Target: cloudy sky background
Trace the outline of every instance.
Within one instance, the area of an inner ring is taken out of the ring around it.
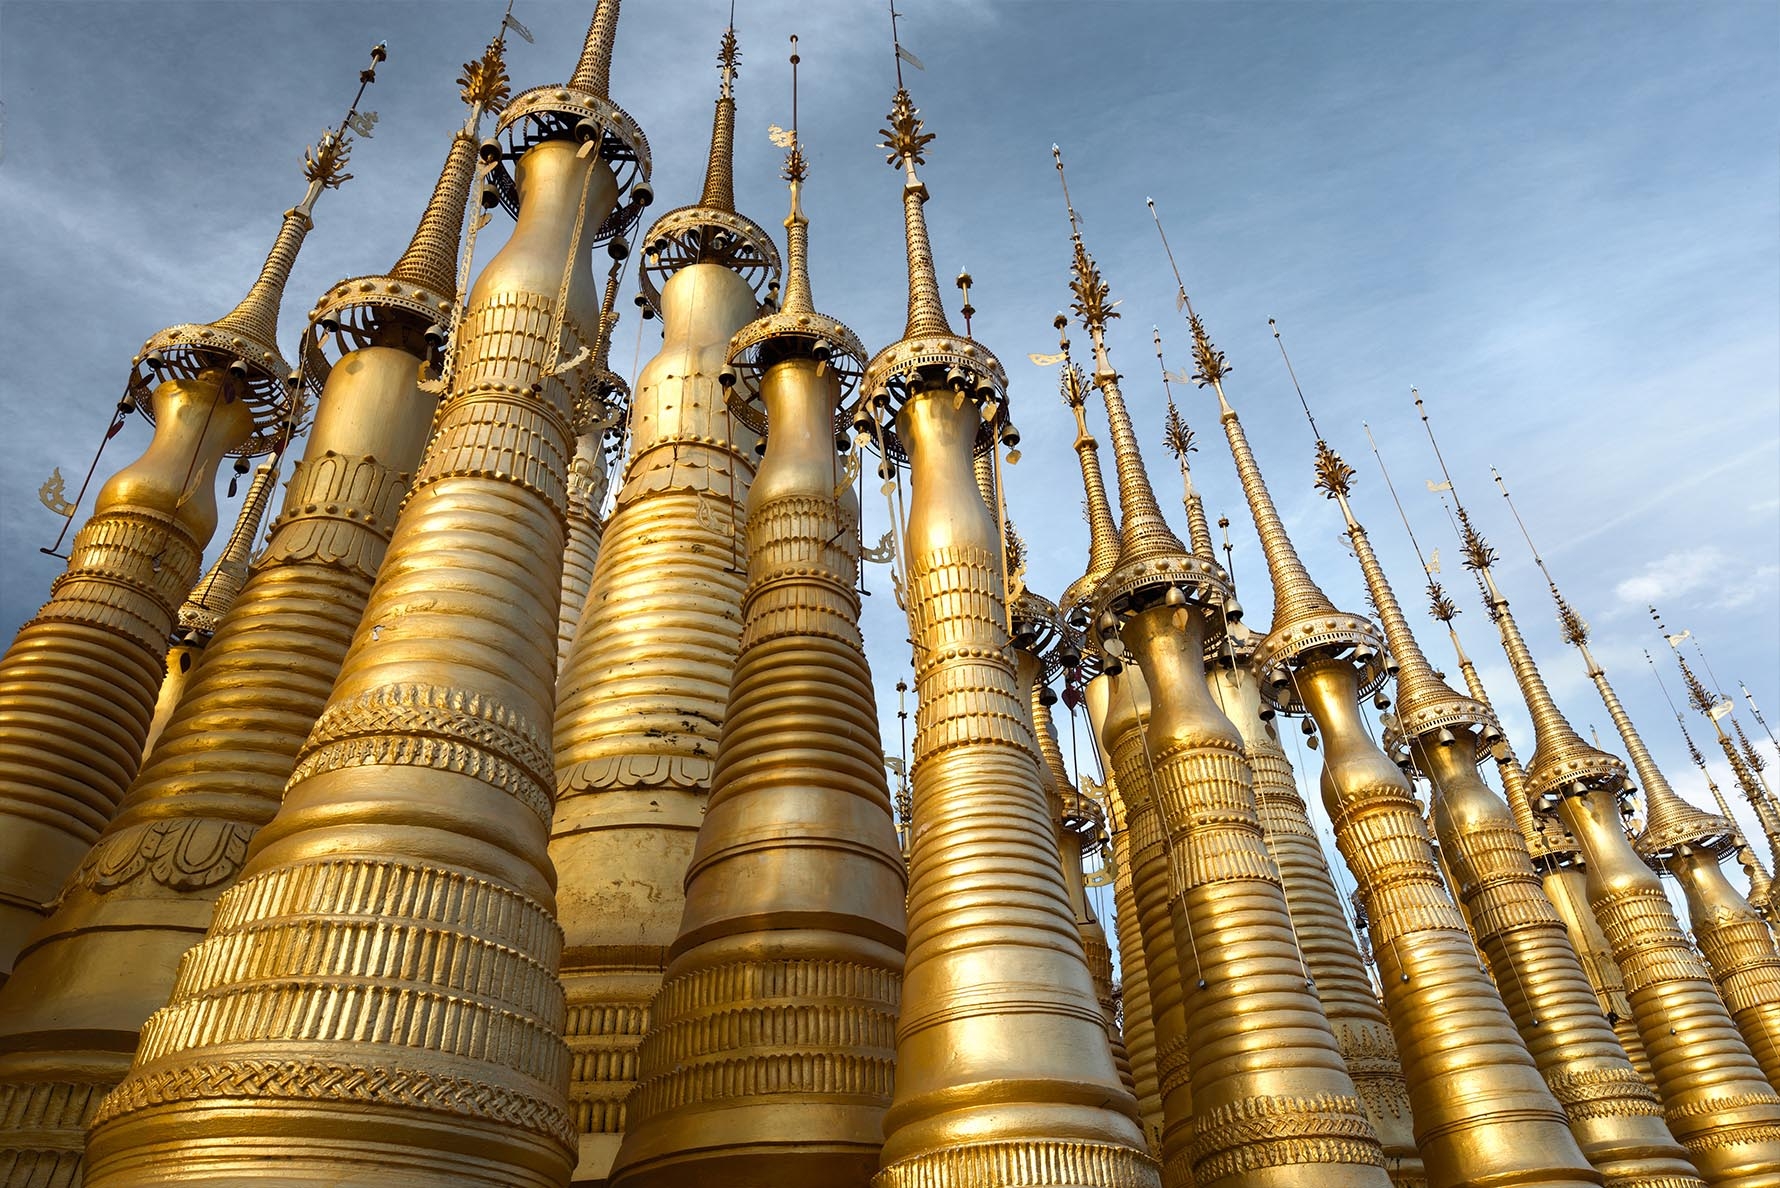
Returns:
[[[1680,693],[1645,603],[1696,634],[1732,695],[1740,678],[1780,720],[1780,85],[1772,66],[1780,13],[1772,4],[1190,4],[907,1],[902,41],[927,64],[908,81],[931,129],[929,217],[942,276],[972,271],[977,333],[1008,365],[1025,458],[1008,472],[1011,509],[1031,547],[1030,584],[1055,597],[1086,560],[1071,418],[1027,353],[1055,351],[1052,314],[1067,303],[1068,231],[1049,148],[1062,144],[1086,238],[1123,307],[1111,341],[1165,506],[1178,507],[1149,327],[1161,324],[1170,367],[1191,370],[1170,276],[1143,199],[1156,198],[1195,301],[1235,369],[1227,382],[1287,523],[1314,575],[1340,606],[1365,606],[1336,510],[1310,488],[1312,442],[1266,324],[1277,317],[1320,426],[1361,475],[1354,501],[1438,665],[1451,651],[1420,610],[1420,575],[1360,428],[1371,423],[1425,548],[1439,547],[1464,636],[1523,756],[1533,749],[1526,716],[1438,503],[1423,487],[1437,472],[1409,398],[1412,384],[1427,398],[1461,494],[1504,559],[1498,573],[1560,702],[1578,727],[1618,746],[1577,655],[1560,641],[1543,586],[1488,474],[1499,466],[1566,594],[1595,627],[1595,650],[1678,789],[1707,800],[1641,652],[1650,647]],[[0,6],[0,409],[0,628],[9,634],[41,603],[61,563],[38,552],[59,527],[35,493],[55,465],[77,487],[140,343],[164,324],[217,317],[240,297],[302,185],[302,149],[343,110],[370,43],[386,38],[391,54],[365,104],[383,118],[352,155],[353,182],[323,198],[283,309],[287,356],[313,299],[337,278],[385,269],[404,245],[461,111],[452,79],[499,21],[498,3],[7,2]],[[876,349],[900,336],[905,286],[898,179],[874,146],[894,86],[887,14],[880,4],[740,1],[738,204],[776,232],[785,202],[766,125],[789,122],[786,34],[799,33],[817,300]],[[642,122],[654,149],[657,212],[694,200],[703,170],[724,2],[629,4],[614,67],[614,97]],[[1177,387],[1181,410],[1202,436],[1195,474],[1213,515],[1229,514],[1244,605],[1263,623],[1270,600],[1260,556],[1209,395]],[[516,12],[538,39],[509,47],[516,90],[567,76],[592,5],[520,0]],[[909,672],[906,627],[878,568],[865,622],[892,755],[898,750],[894,682]],[[626,289],[613,363],[629,373],[653,352],[658,324],[639,324]],[[138,419],[111,445],[100,478],[138,454],[151,434]],[[497,214],[478,254],[492,256],[507,221]],[[886,521],[868,506],[868,542]]]

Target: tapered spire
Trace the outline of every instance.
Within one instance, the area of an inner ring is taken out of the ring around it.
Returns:
[[[715,263],[743,277],[760,301],[771,303],[779,283],[780,259],[771,236],[755,222],[735,211],[733,172],[735,117],[734,81],[739,72],[740,50],[733,24],[725,29],[719,47],[720,87],[715,110],[704,183],[698,203],[669,211],[653,224],[644,237],[645,253],[639,276],[640,293],[637,300],[647,318],[660,313],[660,295],[670,277],[692,263]],[[793,149],[801,162],[801,151],[789,143],[795,135],[773,127],[773,138]]]
[[[1529,794],[1537,806],[1560,794],[1563,787],[1593,781],[1621,795],[1631,787],[1622,761],[1583,741],[1562,713],[1547,687],[1505,598],[1496,585],[1492,567],[1499,556],[1477,530],[1455,491],[1451,492],[1467,568],[1477,574],[1491,617],[1497,624],[1505,650],[1531,716],[1535,734],[1535,750],[1528,764]],[[1414,401],[1443,470],[1448,491],[1452,489],[1451,475],[1445,469],[1422,398],[1415,392]]]
[[[747,426],[763,434],[768,428],[765,409],[758,380],[774,361],[792,355],[808,355],[839,374],[841,387],[840,407],[845,408],[856,386],[867,353],[854,331],[842,322],[818,311],[814,305],[809,272],[809,222],[800,198],[810,171],[797,128],[796,68],[800,61],[795,34],[790,36],[793,89],[792,127],[776,136],[788,150],[781,174],[788,187],[789,211],[784,223],[787,235],[785,286],[779,308],[744,326],[730,341],[729,370],[721,380],[733,385],[737,372],[750,372],[752,381],[742,386],[748,400],[731,399],[728,406]],[[733,29],[725,38],[726,47],[733,41]]]
[[[319,398],[333,366],[326,349],[331,345],[341,356],[361,347],[393,344],[411,351],[415,331],[421,331],[427,346],[422,355],[431,370],[441,362],[457,308],[459,264],[465,229],[465,213],[476,174],[483,116],[502,112],[510,97],[503,28],[477,59],[463,64],[457,80],[467,112],[463,123],[453,135],[437,179],[407,246],[386,274],[344,278],[329,288],[310,312],[301,358],[303,374],[311,392]]]
[[[923,207],[931,195],[916,171],[937,134],[927,131],[909,93],[899,80],[879,147],[887,150],[886,163],[904,171],[903,198],[908,285],[907,318],[902,338],[877,352],[867,367],[863,385],[875,408],[892,410],[920,388],[928,372],[977,403],[985,423],[972,449],[980,453],[1007,439],[1006,374],[989,348],[951,329],[942,301]],[[891,426],[882,428],[882,442],[893,459],[905,458]]]
[[[1177,460],[1183,483],[1183,503],[1187,518],[1191,548],[1194,554],[1209,563],[1216,564],[1216,556],[1203,501],[1193,482],[1188,455],[1197,450],[1194,433],[1181,416],[1172,397],[1171,375],[1166,368],[1158,326],[1151,329],[1166,398],[1166,410],[1164,426],[1164,445]]]
[[[470,110],[462,127],[454,137],[438,179],[406,249],[389,271],[390,278],[423,288],[450,301],[456,298],[456,274],[466,206],[475,171],[481,117],[486,113],[499,114],[511,96],[510,82],[504,61],[505,35],[492,39],[479,59],[464,64],[459,78],[460,96]]]
[[[1088,428],[1085,416],[1085,407],[1089,386],[1084,372],[1070,357],[1065,315],[1059,313],[1053,323],[1059,332],[1062,360],[1060,387],[1062,398],[1075,417],[1077,433],[1074,443],[1082,474],[1085,493],[1084,509],[1090,532],[1088,564],[1085,572],[1064,591],[1061,606],[1067,615],[1077,618],[1097,586],[1117,565],[1120,542],[1118,526],[1112,510],[1098,456],[1098,443]]]
[[[1094,357],[1094,381],[1105,401],[1117,474],[1121,516],[1121,566],[1142,560],[1184,557],[1189,552],[1165,520],[1149,480],[1133,424],[1119,387],[1119,377],[1111,362],[1105,339],[1107,324],[1120,316],[1110,297],[1110,288],[1083,244],[1078,217],[1069,196],[1065,171],[1058,145],[1051,146],[1070,221],[1073,253],[1071,268],[1072,308],[1091,339]]]
[[[735,103],[733,95],[733,80],[738,72],[739,50],[735,30],[732,26],[727,28],[720,44],[721,92],[717,100],[705,179],[699,206],[734,211],[733,158],[735,119]]]
[[[953,333],[943,307],[924,212],[929,193],[917,172],[917,166],[925,162],[925,147],[935,139],[935,134],[927,132],[906,88],[899,86],[893,98],[888,128],[879,130],[889,151],[887,162],[905,169],[903,193],[908,279],[908,310],[904,338]]]
[[[1199,387],[1211,387],[1219,401],[1220,418],[1260,540],[1273,588],[1274,601],[1270,632],[1257,650],[1256,663],[1264,678],[1264,695],[1278,707],[1292,713],[1303,712],[1303,702],[1288,672],[1293,659],[1314,651],[1349,652],[1358,666],[1358,690],[1365,696],[1381,686],[1387,675],[1383,642],[1365,617],[1338,610],[1310,576],[1286,531],[1238,417],[1221,384],[1230,369],[1223,352],[1215,347],[1175,268],[1177,303],[1187,318],[1196,368],[1191,378]],[[1147,201],[1173,268],[1174,261],[1152,199]]]
[[[1499,472],[1492,467],[1493,478],[1510,508],[1551,594],[1565,641],[1579,650],[1590,676],[1621,737],[1645,795],[1646,825],[1635,843],[1640,853],[1649,860],[1668,855],[1679,845],[1689,845],[1723,854],[1733,848],[1734,828],[1727,819],[1699,810],[1676,794],[1654,760],[1602,668],[1589,649],[1589,625],[1562,594],[1518,512]]]
[[[348,127],[366,135],[375,115],[358,116],[357,106],[367,87],[375,81],[376,66],[388,57],[384,44],[372,48],[370,65],[360,72],[358,92],[338,127],[327,130],[305,156],[305,176],[309,185],[301,202],[285,212],[281,226],[259,274],[240,303],[213,323],[174,325],[152,336],[133,360],[130,388],[138,394],[137,403],[152,421],[156,413],[149,391],[162,380],[192,377],[206,367],[228,367],[242,376],[255,426],[247,441],[232,452],[249,457],[270,451],[284,436],[284,424],[296,415],[297,382],[290,378],[291,369],[277,347],[277,325],[286,282],[308,233],[313,229],[312,209],[324,189],[337,189],[353,176],[345,171],[352,145]]]
[[[1349,497],[1355,472],[1320,437],[1317,443],[1316,487],[1339,505],[1372,601],[1397,666],[1397,721],[1406,739],[1443,731],[1450,737],[1453,727],[1479,727],[1477,759],[1481,760],[1500,733],[1492,712],[1480,702],[1453,690],[1433,667],[1419,645],[1365,531],[1352,512]]]
[[[619,19],[621,0],[599,0],[590,23],[580,56],[569,80],[569,85],[601,98],[610,98],[610,75],[616,31]]]

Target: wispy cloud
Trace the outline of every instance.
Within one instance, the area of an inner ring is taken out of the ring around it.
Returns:
[[[1620,602],[1640,609],[1656,601],[1672,602],[1684,596],[1691,596],[1692,605],[1726,609],[1747,605],[1775,588],[1780,567],[1769,563],[1750,566],[1742,558],[1734,558],[1715,545],[1674,551],[1647,564],[1640,573],[1619,582],[1613,589]]]

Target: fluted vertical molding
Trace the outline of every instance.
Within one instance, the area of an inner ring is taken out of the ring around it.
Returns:
[[[1360,677],[1380,647],[1370,623],[1336,610],[1304,570],[1278,516],[1238,418],[1215,380],[1223,424],[1249,507],[1257,522],[1275,594],[1275,617],[1256,659],[1284,703],[1300,703],[1316,722],[1324,744],[1323,792],[1339,848],[1356,879],[1366,913],[1381,986],[1409,1091],[1417,1141],[1431,1184],[1453,1187],[1509,1183],[1582,1185],[1596,1178],[1567,1128],[1565,1115],[1545,1084],[1486,973],[1480,968],[1465,920],[1445,888],[1426,826],[1406,778],[1377,746],[1359,711]],[[1466,1035],[1463,1047],[1452,1046],[1445,1037]],[[1200,363],[1209,380],[1217,368]]]
[[[1091,740],[1106,774],[1105,789],[1115,866],[1115,908],[1123,996],[1124,1032],[1145,1132],[1152,1154],[1159,1154],[1164,1117],[1158,1078],[1158,1035],[1153,1006],[1149,960],[1135,889],[1135,837],[1130,823],[1131,806],[1114,773],[1114,761],[1106,744],[1112,676],[1095,676],[1084,688],[1084,705],[1088,714]],[[1172,962],[1166,976],[1178,978],[1178,964]],[[1126,675],[1140,681],[1141,675],[1127,668]],[[1167,948],[1172,952],[1172,930],[1167,933]]]
[[[1191,1166],[1201,1188],[1225,1182],[1255,1185],[1301,1183],[1310,1166],[1320,1184],[1387,1184],[1380,1147],[1314,992],[1306,982],[1277,869],[1267,851],[1239,733],[1212,703],[1203,673],[1203,639],[1198,616],[1163,604],[1137,613],[1122,632],[1151,690],[1151,715],[1146,734],[1160,816],[1168,840],[1172,913],[1191,938],[1199,974],[1184,993],[1194,1109]],[[1258,1118],[1267,1122],[1259,1135],[1249,1125]]]
[[[1773,937],[1757,911],[1731,885],[1720,867],[1720,857],[1737,843],[1737,828],[1728,817],[1712,817],[1680,799],[1657,765],[1603,670],[1588,648],[1585,631],[1573,629],[1566,634],[1581,652],[1590,676],[1617,729],[1646,793],[1646,825],[1636,844],[1639,854],[1665,868],[1683,888],[1696,946],[1709,967],[1720,996],[1770,1085],[1780,1081],[1780,955],[1775,952]],[[1582,622],[1552,588],[1567,628]]]
[[[1325,488],[1339,504],[1370,595],[1398,668],[1397,722],[1408,743],[1411,762],[1432,783],[1431,815],[1448,876],[1502,997],[1547,1085],[1565,1110],[1578,1145],[1608,1184],[1628,1188],[1702,1188],[1690,1162],[1662,1123],[1659,1101],[1626,1057],[1599,1006],[1558,914],[1545,896],[1515,816],[1476,774],[1481,751],[1500,731],[1487,707],[1452,690],[1432,667],[1416,639],[1366,533],[1353,514],[1332,453],[1324,448]]]
[[[1665,1128],[1658,1099],[1629,1060],[1606,1018],[1557,911],[1548,900],[1506,805],[1478,779],[1466,738],[1444,747],[1423,737],[1411,745],[1417,763],[1436,785],[1435,828],[1452,862],[1459,897],[1469,907],[1479,946],[1496,977],[1496,985],[1545,1079],[1569,1117],[1571,1129],[1586,1156],[1612,1186],[1674,1188],[1701,1183],[1686,1155]]]
[[[518,164],[521,215],[511,239],[483,272],[467,302],[452,389],[330,700],[301,752],[277,816],[258,833],[239,881],[219,900],[208,936],[183,959],[170,1002],[148,1021],[132,1072],[102,1107],[88,1148],[89,1185],[238,1182],[243,1152],[251,1152],[287,1184],[559,1186],[574,1163],[562,990],[554,974],[561,946],[547,846],[552,800],[548,743],[573,375],[551,367],[590,345],[598,307],[584,247],[618,197],[609,167],[567,139],[533,145]]]
[[[802,169],[793,169],[789,308],[754,322],[729,343],[729,365],[756,371],[767,438],[765,456],[748,496],[748,586],[741,606],[742,632],[706,815],[686,879],[686,907],[639,1056],[639,1080],[611,1181],[626,1188],[669,1187],[706,1177],[737,1187],[775,1188],[788,1180],[865,1188],[876,1170],[891,1087],[903,951],[906,878],[885,779],[870,673],[860,632],[858,509],[832,444],[842,387],[838,364],[864,355],[852,331],[809,307],[806,222],[798,201]]]
[[[164,657],[177,609],[198,577],[203,551],[217,523],[214,477],[222,456],[245,440],[254,425],[241,382],[219,369],[165,382],[155,390],[156,430],[146,451],[102,486],[92,515],[72,539],[68,569],[53,582],[50,599],[20,631],[0,662],[0,975],[9,974],[26,939],[42,922],[50,902],[111,818],[138,769],[164,672]]]
[[[1415,1147],[1410,1105],[1396,1044],[1350,928],[1322,846],[1314,832],[1291,765],[1270,725],[1262,719],[1260,689],[1244,655],[1223,660],[1209,671],[1211,693],[1239,731],[1253,775],[1258,809],[1267,845],[1279,870],[1300,954],[1348,1070],[1353,1079],[1384,1152],[1386,1169],[1396,1188],[1426,1188],[1425,1170]],[[1245,628],[1233,626],[1232,633],[1247,636]]]
[[[1671,1133],[1685,1146],[1702,1176],[1712,1187],[1765,1188],[1780,1183],[1780,1100],[1764,1078],[1716,992],[1708,970],[1688,942],[1654,872],[1642,861],[1623,831],[1616,792],[1625,786],[1623,765],[1581,741],[1557,707],[1488,568],[1481,569],[1486,595],[1508,656],[1533,719],[1538,741],[1528,773],[1529,793],[1562,792],[1558,812],[1585,855],[1588,901],[1612,946],[1657,1084]]]
[[[569,1037],[575,1054],[573,1100],[583,1140],[576,1182],[604,1179],[624,1128],[624,1102],[636,1080],[636,1054],[682,913],[684,881],[705,807],[741,633],[741,607],[749,557],[744,505],[754,474],[752,433],[727,413],[718,379],[731,338],[759,309],[745,281],[721,265],[697,262],[672,275],[661,292],[664,345],[638,376],[631,414],[632,450],[602,542],[574,644],[561,673],[555,731],[557,808],[550,854],[563,880],[559,912],[567,937],[562,971],[570,1002]]]
[[[1669,860],[1668,867],[1683,889],[1697,947],[1709,966],[1720,995],[1769,1084],[1780,1082],[1780,955],[1776,954],[1773,936],[1765,922],[1723,874],[1718,857],[1708,850],[1690,848]]]

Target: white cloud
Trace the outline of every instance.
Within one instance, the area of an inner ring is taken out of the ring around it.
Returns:
[[[1718,608],[1732,608],[1748,604],[1772,589],[1780,575],[1780,566],[1764,564],[1750,568],[1715,545],[1675,551],[1648,563],[1640,573],[1619,582],[1613,589],[1621,602],[1640,608],[1658,601],[1674,601],[1678,596],[1699,592],[1701,597],[1694,600],[1696,605]]]

